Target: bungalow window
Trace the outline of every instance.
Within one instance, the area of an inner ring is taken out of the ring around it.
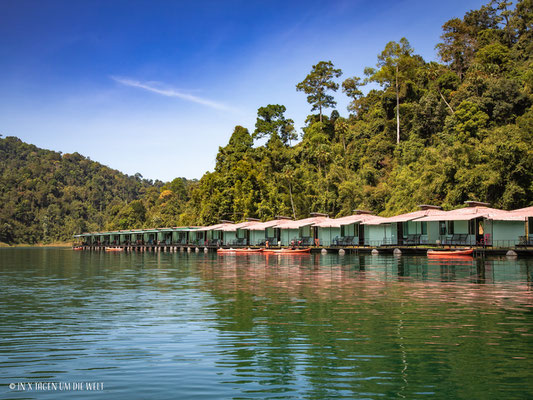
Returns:
[[[421,234],[423,235],[427,235],[427,222],[421,222]]]
[[[444,221],[439,221],[439,229],[440,235],[446,235],[446,222]]]
[[[343,225],[341,225],[340,232],[341,237],[344,237],[345,235],[345,226]]]
[[[529,217],[528,220],[528,231],[529,235],[533,235],[533,217]]]
[[[455,234],[454,233],[454,221],[449,221],[448,224],[448,233],[451,235]]]
[[[403,224],[403,234],[405,235],[409,235],[409,224],[410,223],[406,222],[401,223]]]

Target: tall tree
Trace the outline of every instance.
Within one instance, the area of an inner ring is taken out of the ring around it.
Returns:
[[[396,115],[397,137],[397,143],[400,143],[400,86],[403,80],[406,80],[409,72],[412,72],[412,65],[415,60],[411,57],[413,50],[406,38],[401,38],[399,43],[392,41],[388,43],[385,48],[378,57],[377,70],[370,68],[365,68],[365,73],[368,77],[368,81],[374,81],[387,88],[394,87],[396,98]]]
[[[319,110],[320,122],[322,122],[322,118],[323,108],[335,107],[336,103],[331,95],[326,92],[329,91],[338,91],[339,85],[332,80],[341,76],[343,72],[339,69],[335,69],[333,63],[330,61],[322,61],[313,66],[311,71],[302,82],[298,83],[296,86],[297,91],[302,91],[308,94],[307,99],[308,103],[312,105],[312,111]]]
[[[448,21],[442,26],[443,32],[441,36],[442,43],[435,45],[441,60],[449,65],[452,70],[457,73],[462,81],[465,72],[470,65],[473,59],[476,46],[476,42],[473,36],[471,27],[459,18],[455,18]]]
[[[291,119],[286,119],[284,115],[286,107],[282,105],[270,105],[258,108],[258,114],[255,127],[256,128],[252,135],[254,139],[259,139],[264,137],[268,137],[272,141],[276,135],[284,145],[290,145],[291,141],[296,139],[297,137],[294,127],[294,121]]]
[[[361,82],[361,78],[357,77],[352,77],[346,79],[342,84],[342,90],[348,97],[352,99],[352,102],[348,106],[348,111],[356,111],[358,106],[358,99],[362,97],[363,93],[359,88],[364,84]]]
[[[225,147],[219,147],[219,151],[216,158],[217,164],[216,162],[215,170],[219,172],[226,171],[230,171],[236,162],[242,159],[245,153],[252,149],[253,141],[252,137],[247,129],[241,126],[236,126],[232,134],[228,143]]]

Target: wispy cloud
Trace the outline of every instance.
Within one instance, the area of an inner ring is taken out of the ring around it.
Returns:
[[[111,76],[111,79],[123,85],[143,89],[163,96],[179,98],[183,100],[203,105],[214,109],[226,111],[231,111],[232,108],[224,104],[190,94],[175,88],[167,88],[161,87],[161,85],[155,82],[142,82],[131,79]]]

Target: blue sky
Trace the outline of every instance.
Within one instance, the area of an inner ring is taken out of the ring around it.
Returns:
[[[418,54],[429,60],[436,60],[435,45],[439,40],[443,23],[487,2],[482,0],[309,1],[117,1],[52,1],[2,0],[0,7],[0,135],[17,137],[41,147],[64,152],[78,152],[104,164],[129,174],[140,172],[145,178],[167,180],[180,176],[198,178],[213,168],[218,147],[226,145],[235,125],[242,125],[253,131],[257,109],[268,104],[284,104],[287,108],[287,117],[294,119],[299,130],[310,110],[304,94],[294,88],[318,61],[329,60],[344,71],[341,80],[353,75],[362,76],[363,67],[372,66],[387,42],[405,36]],[[335,95],[341,115],[346,115],[347,98],[339,91]]]

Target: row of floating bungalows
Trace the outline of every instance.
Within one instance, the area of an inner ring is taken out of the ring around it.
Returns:
[[[76,236],[81,243],[88,246],[153,245],[204,246],[318,246],[331,247],[366,246],[447,245],[460,246],[479,245],[497,247],[533,246],[533,207],[510,211],[490,208],[487,203],[473,202],[466,202],[466,207],[450,211],[443,211],[441,207],[426,205],[419,206],[420,210],[387,218],[373,215],[368,211],[355,210],[354,215],[338,218],[330,218],[325,214],[314,213],[308,218],[296,221],[283,216],[266,222],[251,218],[244,222],[221,221],[219,224],[205,227],[196,226],[168,228],[127,230],[107,232],[86,233]]]

